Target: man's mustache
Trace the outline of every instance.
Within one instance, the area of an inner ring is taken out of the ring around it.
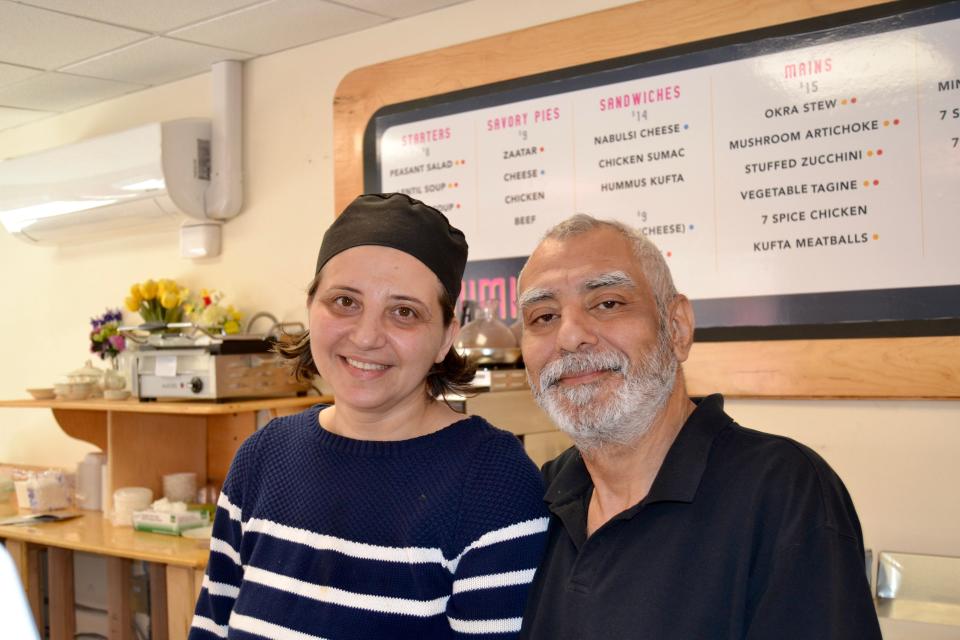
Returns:
[[[564,377],[577,375],[590,371],[599,371],[622,372],[627,368],[628,360],[624,354],[614,351],[596,351],[583,353],[567,353],[547,364],[540,373],[539,385],[542,392],[554,386]]]

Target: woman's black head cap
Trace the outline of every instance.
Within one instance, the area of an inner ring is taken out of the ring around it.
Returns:
[[[440,211],[404,194],[362,194],[346,207],[324,234],[318,257],[315,274],[319,273],[323,266],[338,253],[357,246],[370,245],[389,247],[405,252],[421,261],[438,277],[453,303],[458,299],[468,250],[464,234],[452,225]]]

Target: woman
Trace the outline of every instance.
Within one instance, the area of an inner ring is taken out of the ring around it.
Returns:
[[[527,590],[543,551],[547,526],[540,475],[515,437],[477,418],[457,414],[438,395],[461,389],[473,376],[452,345],[459,326],[453,314],[468,250],[463,235],[437,210],[401,194],[359,196],[326,231],[308,294],[309,335],[284,350],[301,378],[318,372],[334,390],[335,406],[317,405],[299,414],[275,420],[244,442],[233,461],[218,504],[209,563],[189,638],[235,637],[369,639],[509,638],[518,633]]]

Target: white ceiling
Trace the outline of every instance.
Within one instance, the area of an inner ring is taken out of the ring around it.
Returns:
[[[457,3],[461,0],[9,0],[0,0],[0,131],[156,85],[166,83],[209,71],[211,64],[223,60],[246,60],[367,28]]]

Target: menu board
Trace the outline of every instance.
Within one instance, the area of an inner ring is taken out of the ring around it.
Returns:
[[[548,228],[577,212],[616,219],[638,228],[658,245],[671,268],[678,288],[693,300],[699,328],[751,329],[739,337],[754,336],[758,327],[797,327],[818,337],[863,332],[865,325],[881,326],[892,335],[921,323],[954,332],[960,321],[960,159],[960,1],[890,14],[896,7],[850,13],[692,45],[387,107],[373,117],[367,131],[365,188],[369,191],[401,191],[436,207],[466,234],[471,250],[463,294],[469,299],[501,298],[504,318],[515,317],[516,274]]]

